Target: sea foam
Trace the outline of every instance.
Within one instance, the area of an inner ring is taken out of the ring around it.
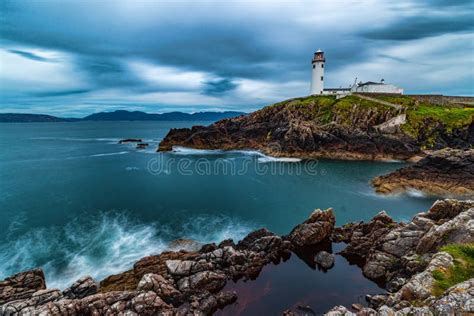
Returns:
[[[257,161],[261,163],[276,162],[299,162],[302,160],[298,158],[284,157],[274,157],[266,155],[259,151],[253,150],[226,150],[228,151],[221,150],[195,149],[186,147],[178,146],[173,146],[172,150],[172,154],[187,156],[185,155],[196,156],[221,155],[228,154],[233,154],[245,156],[252,156],[257,157]]]
[[[107,153],[95,154],[89,156],[91,157],[97,157],[110,156],[121,155],[129,153],[128,151],[122,151],[120,152],[115,152]]]
[[[110,213],[99,213],[97,217],[73,221],[65,226],[55,226],[31,229],[22,234],[18,225],[12,225],[6,241],[0,245],[0,279],[19,272],[38,267],[42,267],[45,273],[47,283],[49,288],[58,288],[63,289],[69,286],[81,276],[90,275],[96,280],[100,280],[109,275],[119,273],[130,269],[136,261],[147,255],[158,254],[167,249],[170,241],[180,238],[191,239],[201,243],[217,242],[230,238],[238,241],[251,231],[254,227],[235,218],[221,215],[214,215],[190,216],[186,221],[169,225],[154,223],[141,223],[133,220],[125,213]]]

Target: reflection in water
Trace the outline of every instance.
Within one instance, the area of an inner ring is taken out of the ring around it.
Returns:
[[[309,315],[316,315],[324,313],[336,305],[342,305],[349,306],[355,302],[366,306],[365,294],[376,294],[382,292],[382,288],[370,280],[364,277],[356,262],[349,261],[337,253],[344,248],[344,244],[332,244],[328,242],[317,247],[308,247],[297,249],[285,262],[275,265],[269,265],[264,268],[256,280],[229,282],[224,290],[237,292],[238,300],[233,304],[217,312],[217,315],[281,315],[284,310],[289,309],[298,314]],[[335,265],[329,269],[321,268],[314,260],[315,255],[322,250],[336,254]]]

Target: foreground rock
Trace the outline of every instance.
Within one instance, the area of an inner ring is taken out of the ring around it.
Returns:
[[[422,148],[430,148],[437,149],[446,147],[469,148],[474,142],[474,126],[472,118],[451,127],[434,117],[423,117],[422,113],[418,115],[405,115],[405,112],[416,112],[415,108],[400,107],[396,108],[361,98],[355,94],[338,100],[330,96],[313,96],[288,100],[264,108],[248,115],[219,121],[209,126],[195,126],[190,129],[171,129],[159,146],[159,151],[170,151],[174,145],[203,149],[257,149],[269,155],[287,157],[347,159],[365,160],[406,159],[420,153]],[[414,119],[421,116],[421,122]]]
[[[331,210],[323,211],[317,210],[311,214],[310,218],[298,227],[288,236],[278,236],[265,229],[254,231],[236,244],[231,240],[223,241],[220,245],[208,244],[203,246],[197,251],[185,251],[165,252],[159,255],[146,257],[138,261],[132,270],[106,278],[98,284],[89,277],[81,278],[70,287],[62,292],[55,289],[45,289],[44,275],[39,269],[19,274],[2,282],[0,288],[2,300],[0,311],[1,315],[39,314],[50,315],[114,315],[118,314],[135,315],[198,315],[211,314],[218,309],[234,302],[237,298],[236,293],[222,291],[228,280],[241,278],[250,279],[257,277],[263,267],[271,262],[277,263],[288,258],[293,250],[302,245],[314,244],[324,240],[327,242],[332,232],[335,220]],[[310,237],[302,235],[303,232],[312,232]],[[182,245],[185,240],[180,240],[175,242]]]
[[[322,268],[327,269],[331,268],[334,264],[335,260],[335,258],[334,254],[331,254],[325,251],[322,251],[318,252],[315,258],[315,262],[321,266]]]
[[[16,300],[31,297],[31,295],[37,291],[46,289],[46,285],[43,271],[40,269],[35,269],[33,270],[19,273],[4,280],[0,282],[0,305],[11,300]]]
[[[381,315],[392,316],[390,315],[405,316],[418,315],[429,316],[474,315],[474,279],[471,279],[453,286],[449,289],[439,298],[435,298],[424,306],[419,306],[420,302],[417,301],[415,306],[408,304],[407,306],[400,308],[395,308],[384,305],[378,308],[372,308],[364,307],[357,312],[353,312],[345,307],[343,306],[336,306],[325,314],[327,316],[354,316]]]
[[[377,177],[372,182],[377,192],[382,193],[396,193],[408,190],[417,190],[430,194],[446,196],[455,196],[474,197],[474,149],[463,150],[447,149],[443,149],[432,153],[412,166],[406,167],[398,170],[387,175]]]
[[[450,199],[436,201],[427,212],[418,214],[408,223],[396,223],[384,212],[380,213],[367,223],[358,223],[348,224],[334,230],[333,235],[333,241],[345,241],[348,245],[341,253],[346,256],[356,256],[363,259],[363,272],[367,277],[384,281],[395,287],[398,278],[406,278],[426,268],[429,255],[434,253],[443,245],[451,243],[474,243],[474,201],[462,201]]]
[[[387,315],[392,315],[395,311],[399,311],[400,315],[412,315],[423,312],[427,315],[452,315],[463,312],[468,313],[474,312],[474,279],[468,280],[462,284],[455,286],[459,291],[451,287],[441,298],[433,296],[435,280],[432,272],[436,270],[445,271],[454,265],[453,257],[445,252],[439,252],[440,247],[454,243],[465,244],[474,242],[474,201],[461,201],[449,199],[436,202],[427,212],[418,214],[407,224],[394,222],[386,213],[381,212],[368,223],[353,223],[334,230],[332,240],[343,241],[349,244],[341,253],[349,257],[358,257],[362,262],[363,273],[368,277],[386,283],[387,293],[380,295],[368,296],[368,302],[374,309],[366,308],[356,315],[368,315],[376,313]],[[346,315],[346,308],[339,306],[327,313],[329,315]],[[451,308],[449,313],[442,313],[442,304],[448,304]]]
[[[307,220],[297,226],[286,236],[278,236],[265,229],[254,231],[236,244],[231,240],[226,240],[218,244],[206,244],[196,251],[171,251],[140,259],[131,270],[109,277],[98,283],[89,277],[83,277],[62,292],[56,289],[46,289],[43,272],[38,269],[17,274],[0,282],[0,315],[206,315],[235,302],[238,298],[236,293],[222,290],[230,279],[255,279],[266,264],[283,262],[294,252],[304,261],[308,260],[324,269],[330,269],[334,263],[334,255],[320,249],[331,240],[347,242],[348,246],[342,251],[342,255],[359,257],[364,274],[371,278],[381,280],[387,284],[387,292],[368,297],[370,308],[357,304],[353,304],[359,316],[377,312],[389,316],[396,310],[405,315],[422,311],[442,314],[448,311],[465,312],[474,312],[474,279],[456,285],[439,297],[433,296],[432,288],[434,283],[432,272],[437,269],[448,269],[455,262],[448,253],[439,252],[439,248],[448,243],[474,243],[474,201],[443,200],[435,203],[428,212],[418,214],[407,224],[395,222],[383,211],[366,223],[356,223],[334,228],[335,219],[332,210],[315,210]],[[329,315],[346,315],[351,313],[345,307],[339,306],[331,311]],[[284,315],[297,315],[292,310],[286,310]],[[312,253],[303,254],[304,249],[314,249]]]

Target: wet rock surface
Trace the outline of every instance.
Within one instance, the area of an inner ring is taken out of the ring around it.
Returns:
[[[64,297],[73,299],[78,298],[82,298],[97,293],[99,285],[89,276],[87,276],[80,279],[73,284],[68,288],[63,291],[63,293]]]
[[[335,258],[334,254],[331,254],[325,251],[321,251],[317,253],[315,257],[315,262],[322,267],[322,268],[327,269],[331,268],[334,264],[335,260]]]
[[[422,313],[429,315],[450,315],[474,312],[474,295],[473,278],[451,288],[441,297],[434,297],[433,290],[435,280],[433,276],[433,270],[445,271],[454,265],[453,258],[450,254],[438,250],[444,245],[456,243],[474,243],[474,201],[462,201],[451,199],[436,201],[427,212],[417,214],[410,222],[406,224],[393,222],[383,211],[367,223],[353,223],[334,230],[332,240],[344,241],[349,244],[341,253],[346,256],[356,256],[361,259],[363,272],[367,277],[383,281],[386,285],[387,293],[370,296],[366,298],[371,308],[365,308],[355,314],[360,315],[379,314],[391,315],[397,312],[401,315],[410,315]],[[333,310],[329,311],[327,315],[353,315],[344,307],[338,307]],[[442,310],[442,306],[449,306],[449,309]],[[459,285],[459,293],[454,289]]]
[[[415,312],[441,313],[449,310],[473,313],[474,285],[472,280],[458,284],[439,297],[432,296],[433,277],[431,272],[435,269],[446,268],[453,265],[453,258],[448,254],[437,250],[446,243],[472,243],[474,234],[474,201],[443,200],[437,202],[425,213],[418,214],[408,223],[396,223],[383,211],[366,223],[355,223],[334,229],[335,219],[332,210],[315,210],[306,221],[297,226],[286,236],[278,236],[265,229],[256,230],[236,244],[229,240],[216,244],[203,245],[199,251],[171,251],[140,259],[131,270],[107,278],[99,283],[88,277],[83,277],[62,292],[56,289],[47,289],[43,273],[38,269],[20,273],[0,282],[0,315],[204,315],[211,314],[238,300],[237,293],[223,289],[229,280],[251,280],[257,277],[265,264],[284,262],[293,251],[301,259],[329,270],[334,263],[334,255],[323,250],[308,253],[305,249],[329,243],[331,239],[338,242],[343,241],[348,244],[341,254],[345,256],[359,256],[364,275],[386,282],[388,292],[366,297],[370,307],[354,304],[352,311],[338,305],[327,315],[369,315],[376,312],[389,315],[397,311],[403,315]],[[285,315],[301,315],[301,310],[286,310]]]
[[[408,190],[416,190],[435,195],[448,196],[474,197],[474,149],[461,150],[448,148],[433,152],[413,165],[397,170],[387,175],[380,176],[374,179],[372,183],[378,193],[396,193]]]
[[[46,284],[43,271],[40,269],[36,269],[24,272],[21,272],[2,281],[0,281],[0,305],[10,301],[30,297],[35,291],[46,289]]]

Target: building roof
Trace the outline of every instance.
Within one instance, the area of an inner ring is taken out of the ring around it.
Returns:
[[[363,83],[359,83],[358,86],[373,85],[384,85],[384,83],[380,82],[375,82],[370,81]]]
[[[348,88],[327,88],[323,89],[323,91],[349,91],[352,89]]]

